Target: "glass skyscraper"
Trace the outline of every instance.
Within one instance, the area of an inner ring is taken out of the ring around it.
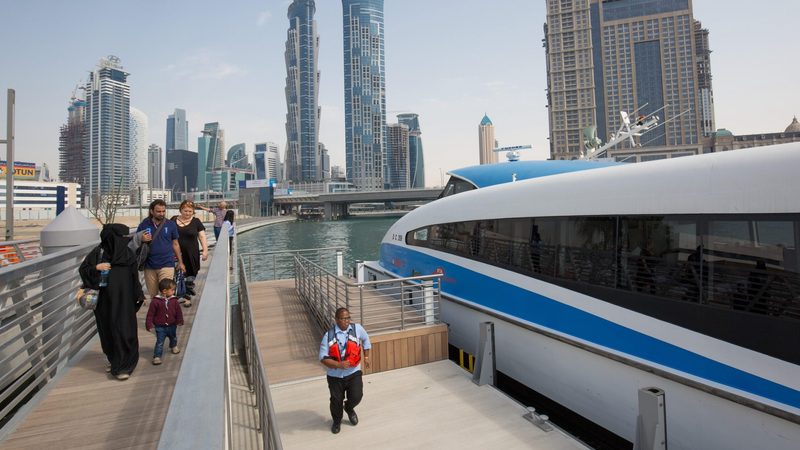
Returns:
[[[618,0],[611,2],[599,0],[566,0],[547,3],[547,21],[545,28],[547,63],[551,159],[573,159],[579,157],[583,149],[583,128],[596,126],[598,136],[605,141],[622,125],[620,110],[634,116],[656,114],[664,125],[642,135],[638,143],[642,148],[631,149],[626,142],[609,151],[609,155],[630,160],[646,160],[702,152],[701,134],[703,117],[713,117],[713,106],[701,105],[699,95],[711,98],[710,85],[702,95],[699,81],[710,80],[709,65],[697,63],[698,54],[708,57],[707,40],[704,50],[696,50],[696,25],[689,0]]]
[[[409,129],[409,188],[425,188],[424,165],[424,157],[418,113],[406,113],[397,115],[398,123],[406,125]]]
[[[346,177],[357,189],[382,189],[384,185],[386,145],[386,115],[383,0],[342,0],[343,8],[343,36],[344,46]]]
[[[186,119],[186,110],[176,108],[173,114],[169,115],[167,119],[166,140],[165,150],[168,152],[175,149],[184,150],[189,150],[188,139],[188,123]]]
[[[222,171],[225,167],[224,152],[224,130],[220,127],[218,122],[206,123],[202,132],[202,136],[198,138],[197,188],[201,191],[211,190],[217,192],[222,192],[223,184],[222,175]]]
[[[150,144],[148,150],[148,161],[147,182],[149,188],[158,189],[163,189],[162,166],[162,148],[156,144]]]
[[[132,186],[131,177],[133,159],[130,147],[130,87],[127,81],[128,73],[123,70],[120,59],[114,56],[109,56],[100,60],[97,68],[89,74],[89,79],[85,87],[86,101],[84,152],[84,177],[87,185],[84,189],[90,207],[96,205],[100,198],[111,194],[124,196],[117,201],[124,201]]]
[[[386,168],[385,189],[408,189],[410,185],[409,178],[409,129],[406,124],[387,124],[387,138]]]
[[[132,162],[131,169],[131,177],[132,189],[138,187],[143,188],[147,188],[148,164],[148,118],[143,112],[131,106],[130,111],[130,141]]]
[[[318,69],[318,59],[319,37],[316,31],[316,23],[314,19],[315,7],[315,0],[293,0],[288,9],[289,28],[287,34],[285,57],[287,74],[286,89],[287,114],[286,119],[287,146],[286,150],[287,178],[297,182],[307,182],[320,181],[322,177],[322,161],[318,151],[319,125],[321,113],[318,101],[320,73]]]

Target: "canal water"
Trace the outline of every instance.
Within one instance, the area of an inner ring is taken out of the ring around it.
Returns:
[[[390,218],[359,218],[336,221],[305,221],[285,222],[261,227],[239,235],[237,249],[239,253],[248,253],[274,251],[308,249],[327,247],[345,247],[344,256],[344,266],[347,273],[357,260],[378,260],[380,243],[390,226],[397,221],[397,217]]]

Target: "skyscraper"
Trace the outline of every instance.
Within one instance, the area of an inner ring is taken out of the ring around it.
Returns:
[[[131,168],[131,177],[132,189],[141,188],[146,188],[148,179],[148,149],[147,145],[148,137],[148,118],[144,113],[136,108],[130,107],[130,142],[132,163]]]
[[[126,195],[130,192],[132,163],[130,144],[130,87],[127,82],[128,73],[124,71],[119,58],[115,56],[109,56],[100,60],[96,69],[89,74],[89,79],[85,87],[86,101],[84,152],[84,177],[86,181],[85,192],[87,196],[87,204],[92,208],[101,197],[111,194],[118,195]]]
[[[233,146],[228,150],[227,157],[227,166],[231,168],[237,169],[241,169],[246,170],[249,166],[249,161],[246,152],[246,144],[242,143]]]
[[[67,123],[60,128],[59,147],[59,160],[60,164],[59,173],[59,179],[63,182],[75,182],[84,185],[84,163],[84,152],[83,145],[85,137],[85,119],[86,101],[76,98],[73,94],[68,109],[68,116]],[[83,185],[83,189],[87,189]]]
[[[384,179],[386,144],[386,117],[383,0],[342,0],[343,8],[343,32],[344,50],[346,167],[347,179],[360,189],[383,189]]]
[[[287,137],[286,160],[290,179],[294,181],[312,182],[322,180],[322,165],[321,156],[318,151],[319,126],[321,114],[318,100],[320,75],[318,64],[319,37],[316,30],[316,22],[313,17],[315,12],[315,0],[293,0],[288,9],[289,28],[287,34],[285,57],[287,74],[285,91],[287,105],[286,128]]]
[[[151,144],[148,149],[148,161],[147,180],[148,188],[157,189],[163,189],[162,166],[162,151],[161,147],[155,144]]]
[[[485,114],[479,125],[479,164],[490,164],[498,162],[498,157],[497,153],[493,151],[496,146],[495,133],[493,124],[489,117]]]
[[[703,137],[709,137],[716,131],[715,120],[711,70],[710,67],[710,57],[709,30],[702,28],[701,21],[694,21],[694,28],[698,86],[698,91],[701,122],[701,132]]]
[[[255,152],[254,154],[256,179],[281,181],[280,162],[277,144],[270,142],[255,144]]]
[[[403,124],[387,124],[388,138],[386,160],[386,169],[385,189],[408,189],[410,184],[409,179],[409,129],[407,125]]]
[[[222,192],[222,170],[225,166],[224,161],[224,130],[220,127],[218,122],[206,123],[202,132],[202,136],[198,138],[198,151],[197,186],[200,191],[211,190],[217,192]]]
[[[643,135],[638,143],[643,147],[631,150],[626,142],[609,151],[609,155],[627,159],[646,160],[702,152],[700,136],[703,117],[700,102],[699,70],[708,70],[708,65],[696,62],[697,54],[708,58],[707,40],[704,48],[696,48],[696,27],[689,0],[672,0],[656,2],[648,0],[567,0],[547,3],[547,21],[545,28],[547,63],[551,159],[573,159],[579,157],[583,149],[583,128],[596,126],[598,136],[605,141],[622,125],[621,111],[638,115],[658,114],[663,125]],[[707,73],[708,95],[710,99],[710,73]]]
[[[188,139],[188,122],[186,119],[186,110],[176,108],[173,114],[169,115],[167,119],[166,140],[165,150],[168,152],[176,149],[185,150],[189,150]]]
[[[406,113],[397,115],[398,123],[407,125],[409,129],[409,188],[425,188],[424,167],[424,158],[422,141],[418,115],[414,113]]]

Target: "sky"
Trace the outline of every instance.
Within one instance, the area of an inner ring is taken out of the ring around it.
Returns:
[[[190,150],[197,151],[197,139],[205,122],[219,122],[225,130],[227,147],[246,142],[248,154],[253,152],[255,143],[270,141],[278,144],[282,155],[285,147],[285,48],[288,0],[237,0],[229,2],[197,0],[0,0],[0,139],[6,139],[6,89],[16,90],[16,160],[48,164],[53,175],[57,175],[59,127],[66,122],[68,103],[76,86],[82,85],[102,57],[116,54],[129,74],[131,105],[147,114],[149,122],[148,144],[165,145],[166,117],[179,107],[188,111]],[[396,115],[405,111],[420,114],[427,186],[440,186],[448,170],[478,164],[478,125],[485,113],[492,119],[500,146],[530,144],[534,149],[522,153],[522,159],[545,159],[549,156],[545,54],[542,45],[546,0],[385,0],[385,29],[387,122],[396,122]],[[795,23],[800,15],[800,1],[780,0],[766,2],[693,0],[694,17],[710,30],[711,61],[717,128],[726,128],[737,134],[781,132],[800,111],[798,36]],[[341,0],[316,0],[316,17],[320,37],[321,109],[320,139],[329,150],[332,165],[344,165],[344,97]],[[0,144],[0,159],[5,159],[5,148]]]

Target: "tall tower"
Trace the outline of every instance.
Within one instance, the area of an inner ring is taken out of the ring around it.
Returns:
[[[715,120],[711,70],[710,67],[710,56],[711,52],[709,42],[709,31],[703,28],[700,21],[694,21],[695,47],[695,54],[697,67],[698,93],[701,123],[701,132],[703,137],[709,137],[716,131]]]
[[[198,152],[197,185],[199,191],[209,190],[217,192],[222,192],[222,170],[225,166],[224,161],[224,130],[220,127],[218,122],[206,123],[202,132],[202,136],[198,138]]]
[[[162,148],[155,144],[151,144],[148,149],[148,161],[147,180],[148,188],[159,189],[163,189],[162,166]]]
[[[387,124],[388,138],[386,160],[386,169],[385,189],[408,189],[410,184],[409,179],[409,129],[407,125],[403,124]]]
[[[147,188],[148,176],[148,149],[147,145],[148,137],[148,118],[144,113],[136,108],[130,107],[130,142],[132,163],[131,168],[131,187],[134,191],[138,186],[143,189]]]
[[[166,144],[165,148],[167,152],[174,150],[189,150],[188,139],[188,122],[186,119],[186,110],[176,108],[173,114],[169,115],[167,119],[166,138]]]
[[[478,135],[479,139],[479,162],[481,165],[486,164],[490,164],[498,162],[498,158],[497,153],[493,151],[496,146],[495,133],[493,124],[489,117],[485,114],[479,125]]]
[[[288,9],[289,28],[287,34],[285,57],[287,74],[285,91],[287,106],[286,126],[287,138],[287,166],[293,181],[313,182],[322,180],[321,169],[322,162],[318,151],[319,127],[321,112],[319,105],[319,91],[320,73],[318,66],[319,37],[316,30],[316,22],[313,17],[315,12],[315,0],[293,0]]]
[[[383,189],[384,179],[386,144],[386,120],[383,0],[342,0],[343,8],[344,69],[345,83],[345,103],[346,179],[360,189]]]
[[[568,0],[547,3],[547,22],[544,29],[547,60],[551,159],[573,159],[579,157],[583,149],[582,129],[596,125],[599,138],[606,140],[622,125],[621,111],[638,115],[657,114],[664,125],[642,136],[635,150],[624,143],[610,150],[608,155],[635,160],[655,159],[702,152],[700,139],[702,118],[700,110],[697,53],[695,43],[696,33],[690,0],[655,2],[648,0],[619,0],[611,2],[599,0]]]
[[[119,58],[115,56],[109,56],[100,60],[96,69],[89,74],[89,79],[85,87],[86,101],[84,152],[84,178],[86,182],[85,191],[89,207],[95,206],[98,199],[109,194],[128,195],[131,187],[131,170],[132,162],[130,144],[130,87],[127,82],[128,73],[124,71]]]
[[[59,173],[59,179],[63,182],[75,182],[82,184],[82,189],[86,190],[84,176],[84,155],[83,144],[85,137],[85,121],[86,103],[84,100],[76,98],[74,93],[68,108],[68,116],[67,123],[60,128],[59,147],[59,160],[60,164]]]
[[[409,188],[425,188],[424,167],[424,156],[418,115],[415,113],[404,113],[397,116],[399,123],[408,126],[409,130]]]

